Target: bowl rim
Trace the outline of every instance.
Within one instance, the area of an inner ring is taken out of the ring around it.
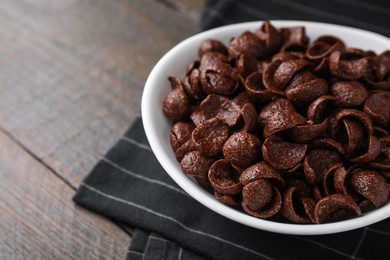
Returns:
[[[159,138],[154,131],[156,123],[153,119],[154,112],[150,105],[153,95],[153,88],[161,77],[159,77],[159,71],[164,67],[166,62],[172,59],[179,50],[185,48],[191,41],[208,38],[213,38],[213,34],[231,31],[241,29],[242,33],[246,30],[254,30],[251,28],[259,28],[264,21],[255,21],[233,24],[224,26],[205,31],[194,35],[180,42],[167,52],[156,64],[147,78],[142,96],[141,107],[141,112],[143,124],[148,141],[154,154],[161,165],[166,172],[179,186],[193,198],[211,210],[221,215],[237,222],[254,228],[283,234],[304,235],[318,235],[338,233],[355,229],[375,223],[390,217],[390,203],[380,208],[358,217],[337,222],[321,224],[303,224],[283,223],[262,219],[256,218],[244,212],[240,212],[210,197],[210,195],[200,191],[199,189],[205,190],[195,183],[187,176],[184,173],[176,171],[174,166],[172,160],[164,151],[159,143]],[[292,26],[299,26],[325,28],[324,27],[339,31],[347,30],[352,33],[375,38],[375,40],[390,46],[390,39],[382,35],[372,32],[356,28],[327,23],[292,20],[269,20],[275,27]],[[332,35],[337,35],[337,33],[332,33]]]

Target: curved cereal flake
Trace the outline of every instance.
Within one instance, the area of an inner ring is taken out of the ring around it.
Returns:
[[[183,87],[181,80],[178,77],[174,76],[169,76],[168,79],[170,81],[171,89],[173,90],[178,89],[182,89]]]
[[[366,74],[364,78],[365,81],[368,86],[374,89],[376,89],[389,90],[390,88],[390,76],[389,78],[390,70],[389,62],[390,58],[389,51],[385,51],[385,52],[378,56],[374,55],[368,58],[369,64],[369,69]]]
[[[326,36],[322,36],[315,40],[308,48],[306,54],[309,59],[315,60],[322,59],[330,55],[332,52],[337,51],[342,51],[345,49],[345,45],[342,40],[333,36],[327,35]]]
[[[279,211],[281,207],[282,203],[282,198],[280,193],[278,189],[274,187],[273,188],[273,197],[269,204],[259,210],[253,210],[248,207],[244,202],[244,199],[241,204],[243,209],[249,214],[255,217],[265,219],[265,218],[269,218],[277,214]]]
[[[172,127],[170,133],[170,143],[174,151],[175,151],[187,141],[191,139],[191,134],[195,127],[193,124],[182,122],[176,122]]]
[[[190,176],[192,176],[202,178],[207,178],[208,174],[208,171],[214,160],[205,156],[198,151],[196,150],[188,153],[184,156],[180,163],[181,168],[184,173]]]
[[[240,182],[244,185],[246,185],[256,180],[263,179],[268,179],[270,182],[275,184],[279,189],[283,189],[285,185],[285,182],[282,176],[268,164],[264,162],[259,162],[247,168],[241,173],[240,178]]]
[[[222,148],[225,142],[228,138],[229,131],[229,127],[221,120],[217,118],[213,118],[206,121],[199,125],[193,130],[192,135],[192,139],[199,151],[206,156],[211,157],[218,155],[222,152]]]
[[[244,54],[251,55],[257,58],[261,58],[265,55],[266,49],[265,42],[261,40],[254,34],[252,32],[246,31],[239,36],[235,38],[229,43],[228,50],[229,54],[233,59],[237,59],[240,55]]]
[[[298,106],[304,106],[309,104],[318,98],[328,93],[328,84],[325,80],[321,79],[315,79],[313,80],[312,80],[296,86],[292,88],[287,88],[285,92],[286,93],[286,97],[294,104]]]
[[[278,68],[284,61],[279,59],[275,59],[268,63],[264,70],[262,81],[263,79],[263,84],[266,88],[279,90],[279,91],[284,89],[280,88],[279,87],[275,78],[275,73]]]
[[[277,133],[294,127],[301,124],[306,124],[306,119],[302,116],[296,112],[289,110],[282,110],[274,113],[266,120],[263,132],[263,136],[266,138]]]
[[[231,127],[237,123],[241,116],[241,110],[239,106],[234,102],[226,97],[220,95],[210,94],[204,99],[200,105],[200,112],[203,116],[205,120],[214,118],[218,118]]]
[[[303,204],[300,200],[295,194],[296,188],[296,187],[291,186],[293,187],[288,187],[285,191],[283,195],[283,202],[282,206],[281,211],[280,211],[285,218],[294,223],[310,223],[311,221],[309,217],[302,214],[303,212],[298,213],[295,207],[295,205],[299,203]]]
[[[345,154],[348,156],[353,156],[357,154],[361,151],[367,148],[367,144],[363,141],[367,140],[365,131],[363,126],[357,122],[353,121],[354,120],[343,119],[342,122],[344,126],[346,134],[347,139],[345,144],[344,146]]]
[[[332,150],[322,149],[316,149],[307,153],[304,160],[303,167],[306,178],[311,185],[317,184],[321,182],[325,173],[329,169],[334,165],[341,161],[340,155],[336,151]]]
[[[214,191],[214,195],[217,200],[227,205],[232,206],[236,206],[238,204],[237,199],[232,196],[233,195],[228,195],[220,193],[216,191]]]
[[[368,67],[368,62],[367,58],[354,59],[348,60],[348,57],[344,57],[339,51],[335,51],[330,55],[329,62],[330,73],[334,76],[342,79],[353,80],[359,79],[365,75]]]
[[[307,143],[319,138],[320,137],[325,133],[328,127],[328,120],[326,119],[321,123],[317,124],[313,124],[299,125],[287,130],[286,131],[287,136],[294,142],[299,143]]]
[[[242,184],[238,180],[238,174],[235,170],[231,165],[228,160],[222,159],[214,162],[211,166],[208,173],[208,178],[212,186],[217,192],[228,195],[235,195],[241,193],[242,188]]]
[[[317,64],[316,65],[313,70],[313,73],[317,75],[323,77],[321,78],[326,78],[328,77],[330,72],[329,71],[329,58],[327,57],[325,58],[324,58]]]
[[[271,55],[277,51],[280,47],[282,43],[282,36],[280,32],[268,21],[265,21],[262,25],[260,29],[255,32],[258,38],[265,42],[266,54],[267,55]]]
[[[303,166],[303,164],[302,163],[298,163],[297,165],[292,168],[287,170],[286,172],[285,170],[285,174],[290,176],[297,175],[301,175],[301,170]]]
[[[332,135],[336,132],[336,128],[340,120],[344,118],[350,118],[358,121],[359,122],[366,128],[367,134],[369,136],[373,135],[373,127],[372,122],[368,115],[367,115],[363,112],[356,109],[342,109],[335,114],[334,123],[333,127],[331,124],[331,128],[335,129],[331,129]]]
[[[242,107],[241,111],[242,117],[244,121],[244,126],[243,131],[249,133],[255,133],[253,132],[257,129],[258,119],[258,115],[255,106],[254,107],[253,103],[247,103]]]
[[[191,139],[187,141],[182,145],[175,151],[175,155],[178,162],[180,162],[186,154],[197,149],[196,145],[193,141],[192,139]]]
[[[223,154],[225,158],[232,164],[239,167],[245,167],[254,163],[260,160],[261,154],[261,141],[255,136],[251,134],[244,132],[239,132],[230,136],[223,146]]]
[[[294,106],[286,99],[280,98],[273,101],[272,101],[263,107],[259,115],[259,123],[264,126],[269,118],[274,114],[283,110],[288,110],[295,111]]]
[[[213,39],[205,39],[200,45],[198,52],[199,57],[202,57],[205,53],[210,52],[217,52],[222,54],[226,56],[228,55],[228,52],[226,46],[221,42],[217,40]]]
[[[286,43],[288,44],[284,44],[280,50],[280,51],[285,52],[291,53],[295,58],[300,59],[304,59],[306,55],[307,46],[305,44],[295,43]]]
[[[372,167],[377,169],[388,170],[390,169],[390,138],[388,135],[387,137],[383,137],[379,139],[381,146],[380,153],[376,159],[368,165],[370,165]]]
[[[335,100],[334,96],[325,95],[318,98],[312,102],[309,106],[307,110],[307,119],[315,123],[319,123],[323,122],[329,112],[331,106]]]
[[[247,76],[256,71],[257,71],[257,59],[253,56],[245,54],[242,54],[237,61],[237,65],[236,63],[238,73],[245,79]]]
[[[367,90],[365,88],[360,82],[356,81],[338,81],[333,83],[330,89],[331,93],[335,98],[335,104],[339,106],[346,107],[357,106],[363,104],[368,96]]]
[[[373,123],[379,126],[385,127],[388,124],[390,116],[390,93],[386,91],[382,91],[378,92],[375,92],[370,95],[367,99],[364,105],[364,112],[372,119]]]
[[[228,60],[226,56],[220,53],[216,52],[206,52],[206,53],[202,55],[199,66],[199,71],[211,70],[213,71],[218,70],[216,71],[221,71],[221,66],[229,71],[233,68],[229,67]]]
[[[304,68],[310,65],[306,60],[300,59],[289,59],[291,60],[284,61],[278,66],[274,72],[274,81],[276,85],[275,87],[281,89],[285,89],[291,78],[298,72]]]
[[[328,222],[332,222],[352,216],[357,215],[357,216],[361,215],[361,211],[359,207],[352,199],[347,196],[339,194],[333,194],[324,197],[318,201],[314,209],[314,216],[315,222],[319,224]]]
[[[254,102],[258,102],[262,103],[270,101],[274,97],[278,95],[281,96],[283,95],[283,92],[281,91],[269,88],[265,88],[262,81],[262,74],[258,72],[253,72],[253,73],[249,75],[246,79],[244,83],[245,90],[248,95]]]
[[[307,197],[301,197],[300,199],[303,206],[306,214],[309,218],[312,223],[315,223],[314,213],[314,209],[316,204],[316,202],[313,198]]]
[[[281,28],[280,31],[282,35],[282,40],[283,38],[284,45],[288,45],[293,43],[296,44],[301,44],[306,45],[307,41],[308,41],[308,37],[306,36],[305,27],[289,27],[287,28]]]
[[[326,149],[330,149],[330,150],[334,149],[334,150],[338,151],[338,153],[342,155],[345,154],[344,148],[343,147],[340,143],[333,139],[332,138],[324,137],[325,138],[320,138],[311,142],[310,145],[311,148],[316,149],[322,148]]]
[[[285,61],[292,59],[299,59],[299,57],[295,54],[290,52],[282,51],[283,52],[279,52],[274,55],[273,55],[271,60],[274,61],[276,60]]]
[[[319,185],[315,185],[313,188],[313,199],[314,197],[315,201],[318,201],[324,197],[324,196],[321,189]]]
[[[343,166],[339,166],[334,172],[333,181],[333,186],[336,192],[342,194],[346,196],[348,196],[355,201],[359,200],[360,196],[355,192],[350,183],[350,176],[352,175],[351,172],[353,172],[354,168],[352,167],[348,169],[348,172]]]
[[[389,187],[385,178],[379,173],[375,171],[371,170],[363,170],[354,173],[351,177],[351,183],[354,189],[360,194],[369,200],[378,208],[385,204],[389,196]]]
[[[271,184],[268,180],[264,179],[259,179],[245,185],[243,188],[242,192],[242,196],[243,200],[242,201],[248,208],[254,211],[260,210],[268,204],[269,204],[272,199],[273,195],[273,189]]]
[[[183,87],[188,96],[193,100],[201,100],[204,96],[205,94],[202,88],[200,80],[200,71],[197,69],[193,69],[188,76],[187,75],[183,81]]]
[[[365,153],[359,156],[352,158],[348,159],[352,162],[359,163],[367,163],[372,161],[376,159],[380,153],[380,151],[381,149],[379,140],[375,137],[374,136],[370,136],[369,138],[367,151],[365,151]]]
[[[371,211],[375,209],[375,205],[370,201],[366,199],[362,201],[358,204],[361,209],[362,213],[365,213]]]
[[[174,122],[180,121],[186,119],[190,112],[190,103],[189,99],[187,95],[184,91],[182,87],[178,87],[173,90],[164,98],[163,103],[163,111],[166,117],[167,117]]]
[[[230,95],[238,88],[239,84],[238,78],[235,71],[231,70],[228,64],[218,64],[218,70],[202,70],[200,73],[200,81],[203,89],[205,93],[210,94]]]
[[[286,89],[292,89],[298,86],[311,81],[318,78],[310,71],[310,70],[306,68],[307,69],[303,69],[295,74],[294,75],[289,82]]]
[[[304,176],[289,176],[285,178],[286,180],[286,186],[291,187],[295,187],[295,191],[294,192],[300,197],[312,197],[313,195],[313,187],[307,181]]]
[[[302,161],[305,156],[307,148],[307,144],[301,144],[284,141],[284,140],[276,136],[271,136],[266,139],[263,144],[262,149],[263,156],[264,160],[277,170],[285,171],[290,169],[296,166]]]
[[[322,188],[325,195],[328,195],[336,193],[336,190],[334,185],[335,179],[335,174],[339,169],[342,165],[341,163],[337,163],[332,165],[324,172],[322,180]]]
[[[207,115],[199,108],[201,107],[198,107],[190,114],[190,118],[195,125],[196,126],[197,126],[206,121],[209,118],[206,118]]]

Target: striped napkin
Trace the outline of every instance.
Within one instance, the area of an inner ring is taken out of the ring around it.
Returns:
[[[258,230],[239,224],[219,215],[208,209],[193,199],[177,186],[162,168],[149,147],[143,128],[141,118],[138,118],[127,132],[118,142],[101,160],[81,184],[74,198],[75,202],[116,221],[135,227],[131,245],[127,255],[128,259],[282,259],[340,259],[390,259],[390,251],[387,246],[390,239],[390,219],[362,229],[332,235],[314,236],[302,236],[284,235]]]
[[[118,142],[101,160],[81,184],[74,198],[76,203],[124,224],[135,227],[131,244],[127,255],[128,259],[272,259],[390,259],[390,251],[388,247],[390,239],[390,219],[361,229],[332,235],[314,236],[297,236],[276,234],[250,228],[234,222],[219,215],[201,205],[178,187],[164,171],[152,153],[143,130],[141,118],[138,118],[126,133]],[[390,37],[390,1],[384,0],[369,1],[357,0],[341,0],[315,1],[295,0],[243,1],[222,0],[218,1],[205,1],[200,26],[202,30],[233,23],[255,20],[268,20],[279,19],[319,21],[358,27],[376,32]]]
[[[350,26],[372,31],[390,37],[390,1],[386,0],[373,0],[369,1],[363,0],[321,0],[317,1],[297,0],[243,0],[239,1],[229,0],[210,0],[205,2],[200,24],[201,29],[205,30],[229,24],[249,21],[270,20],[296,20],[315,21]]]

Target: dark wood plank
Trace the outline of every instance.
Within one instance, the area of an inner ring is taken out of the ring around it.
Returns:
[[[143,84],[156,61],[170,48],[179,41],[195,32],[198,21],[155,0],[134,1],[130,0],[74,0],[70,1],[32,0],[2,0],[0,6],[0,81],[0,126],[17,140],[29,151],[69,182],[75,188],[97,161],[114,143],[123,133],[140,110],[140,106]],[[158,17],[164,17],[165,23]]]
[[[76,206],[71,200],[73,190],[43,166],[0,130],[0,241],[0,259],[124,259],[131,238],[118,227],[101,217]]]

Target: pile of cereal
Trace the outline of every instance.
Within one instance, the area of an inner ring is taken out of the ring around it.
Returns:
[[[255,33],[247,31],[232,39],[227,47],[217,40],[205,40],[199,47],[199,59],[189,64],[186,75],[183,80],[173,76],[169,77],[173,89],[163,101],[163,112],[173,122],[170,137],[172,147],[184,173],[195,178],[200,184],[211,189],[218,200],[229,205],[240,205],[248,214],[260,218],[284,219],[296,223],[319,223],[330,222],[351,217],[384,205],[389,197],[390,163],[390,137],[389,133],[390,103],[390,50],[378,55],[371,51],[349,48],[337,37],[325,35],[310,43],[304,27],[282,28],[278,30],[265,21]]]

